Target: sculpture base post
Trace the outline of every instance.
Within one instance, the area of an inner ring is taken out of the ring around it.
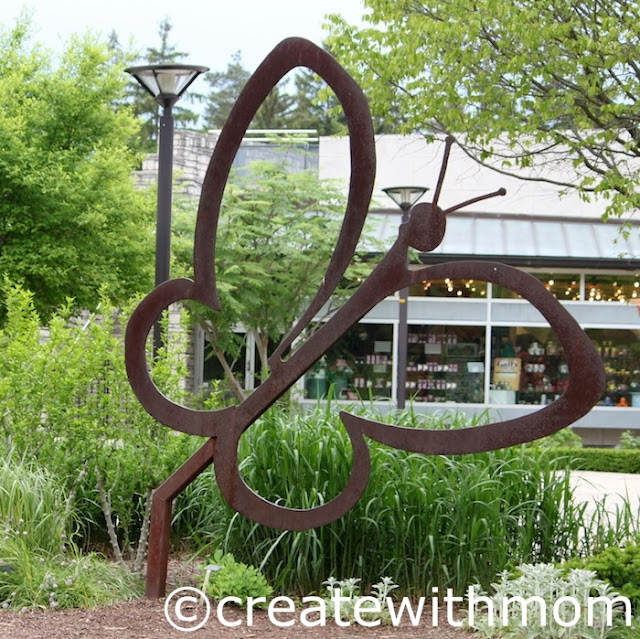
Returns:
[[[215,438],[211,438],[191,457],[176,471],[155,490],[153,495],[145,594],[150,598],[159,598],[164,596],[166,592],[167,569],[170,541],[170,531],[173,500],[206,468],[213,462],[213,456],[215,449]]]

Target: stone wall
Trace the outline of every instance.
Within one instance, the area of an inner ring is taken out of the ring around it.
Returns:
[[[173,169],[175,188],[182,193],[195,197],[199,196],[206,171],[218,138],[218,133],[205,133],[176,128],[174,135]],[[239,169],[257,160],[276,162],[284,159],[292,172],[307,170],[318,171],[318,143],[301,143],[284,149],[273,141],[259,141],[248,139],[242,143],[233,164],[234,168]],[[138,187],[144,187],[156,183],[158,171],[158,153],[145,155],[141,170],[134,173]]]

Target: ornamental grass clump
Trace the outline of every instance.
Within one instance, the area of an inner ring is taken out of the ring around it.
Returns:
[[[558,466],[540,450],[530,450],[523,446],[479,454],[455,456],[431,456],[408,453],[368,441],[372,462],[369,484],[357,505],[338,521],[314,530],[295,532],[270,530],[233,512],[221,499],[210,471],[204,474],[184,492],[175,512],[175,531],[233,553],[238,560],[258,566],[276,589],[303,594],[320,591],[322,579],[327,575],[358,577],[366,589],[376,582],[380,574],[388,575],[406,594],[429,595],[432,587],[451,588],[462,594],[474,581],[487,586],[501,570],[526,562],[558,561],[579,551],[584,508],[573,503],[568,473],[556,473]],[[329,404],[311,413],[286,411],[275,406],[243,435],[238,455],[242,475],[250,487],[269,501],[296,508],[317,507],[339,494],[348,481],[352,455],[348,435]],[[411,428],[456,428],[476,425],[458,415],[419,416],[410,411],[375,418]]]
[[[78,607],[92,607],[135,596],[141,591],[138,580],[121,568],[102,560],[96,554],[82,555],[71,540],[75,516],[61,483],[48,472],[13,456],[0,459],[0,608],[22,610],[35,608],[50,609]]]

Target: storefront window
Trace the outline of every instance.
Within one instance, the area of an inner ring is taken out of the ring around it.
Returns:
[[[625,407],[632,406],[640,407],[640,330],[608,329],[590,329],[586,331],[602,358],[606,374],[606,389],[600,405]]]
[[[333,396],[340,399],[376,398],[390,398],[392,393],[393,327],[389,324],[368,324],[362,323],[349,330],[321,359],[305,377],[305,393],[307,398],[316,399],[326,397],[329,387],[333,386]]]
[[[577,274],[555,273],[545,273],[533,272],[532,275],[544,284],[546,289],[556,298],[562,301],[575,301],[580,299],[580,276]],[[492,295],[494,298],[507,299],[522,299],[519,295],[505,287],[494,285]]]
[[[563,349],[553,331],[547,327],[493,327],[491,354],[492,367],[489,403],[494,404],[549,404],[563,394],[568,385],[568,369]]]
[[[484,395],[484,340],[485,332],[483,327],[443,326],[432,326],[410,325],[408,332],[407,359],[407,397],[416,402],[449,402],[482,403]]]
[[[585,274],[585,297],[586,301],[595,302],[627,302],[632,299],[637,299],[640,295],[640,276],[632,275],[616,275],[594,274]]]
[[[487,286],[486,282],[469,279],[459,279],[447,278],[443,280],[424,281],[409,288],[409,296],[420,297],[428,296],[435,297],[474,298],[486,298],[487,292]]]

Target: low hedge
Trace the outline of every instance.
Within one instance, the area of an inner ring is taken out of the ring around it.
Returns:
[[[606,448],[583,448],[579,449],[569,448],[553,448],[546,450],[547,454],[561,462],[569,465],[571,469],[578,470],[640,474],[640,449],[629,450]]]

